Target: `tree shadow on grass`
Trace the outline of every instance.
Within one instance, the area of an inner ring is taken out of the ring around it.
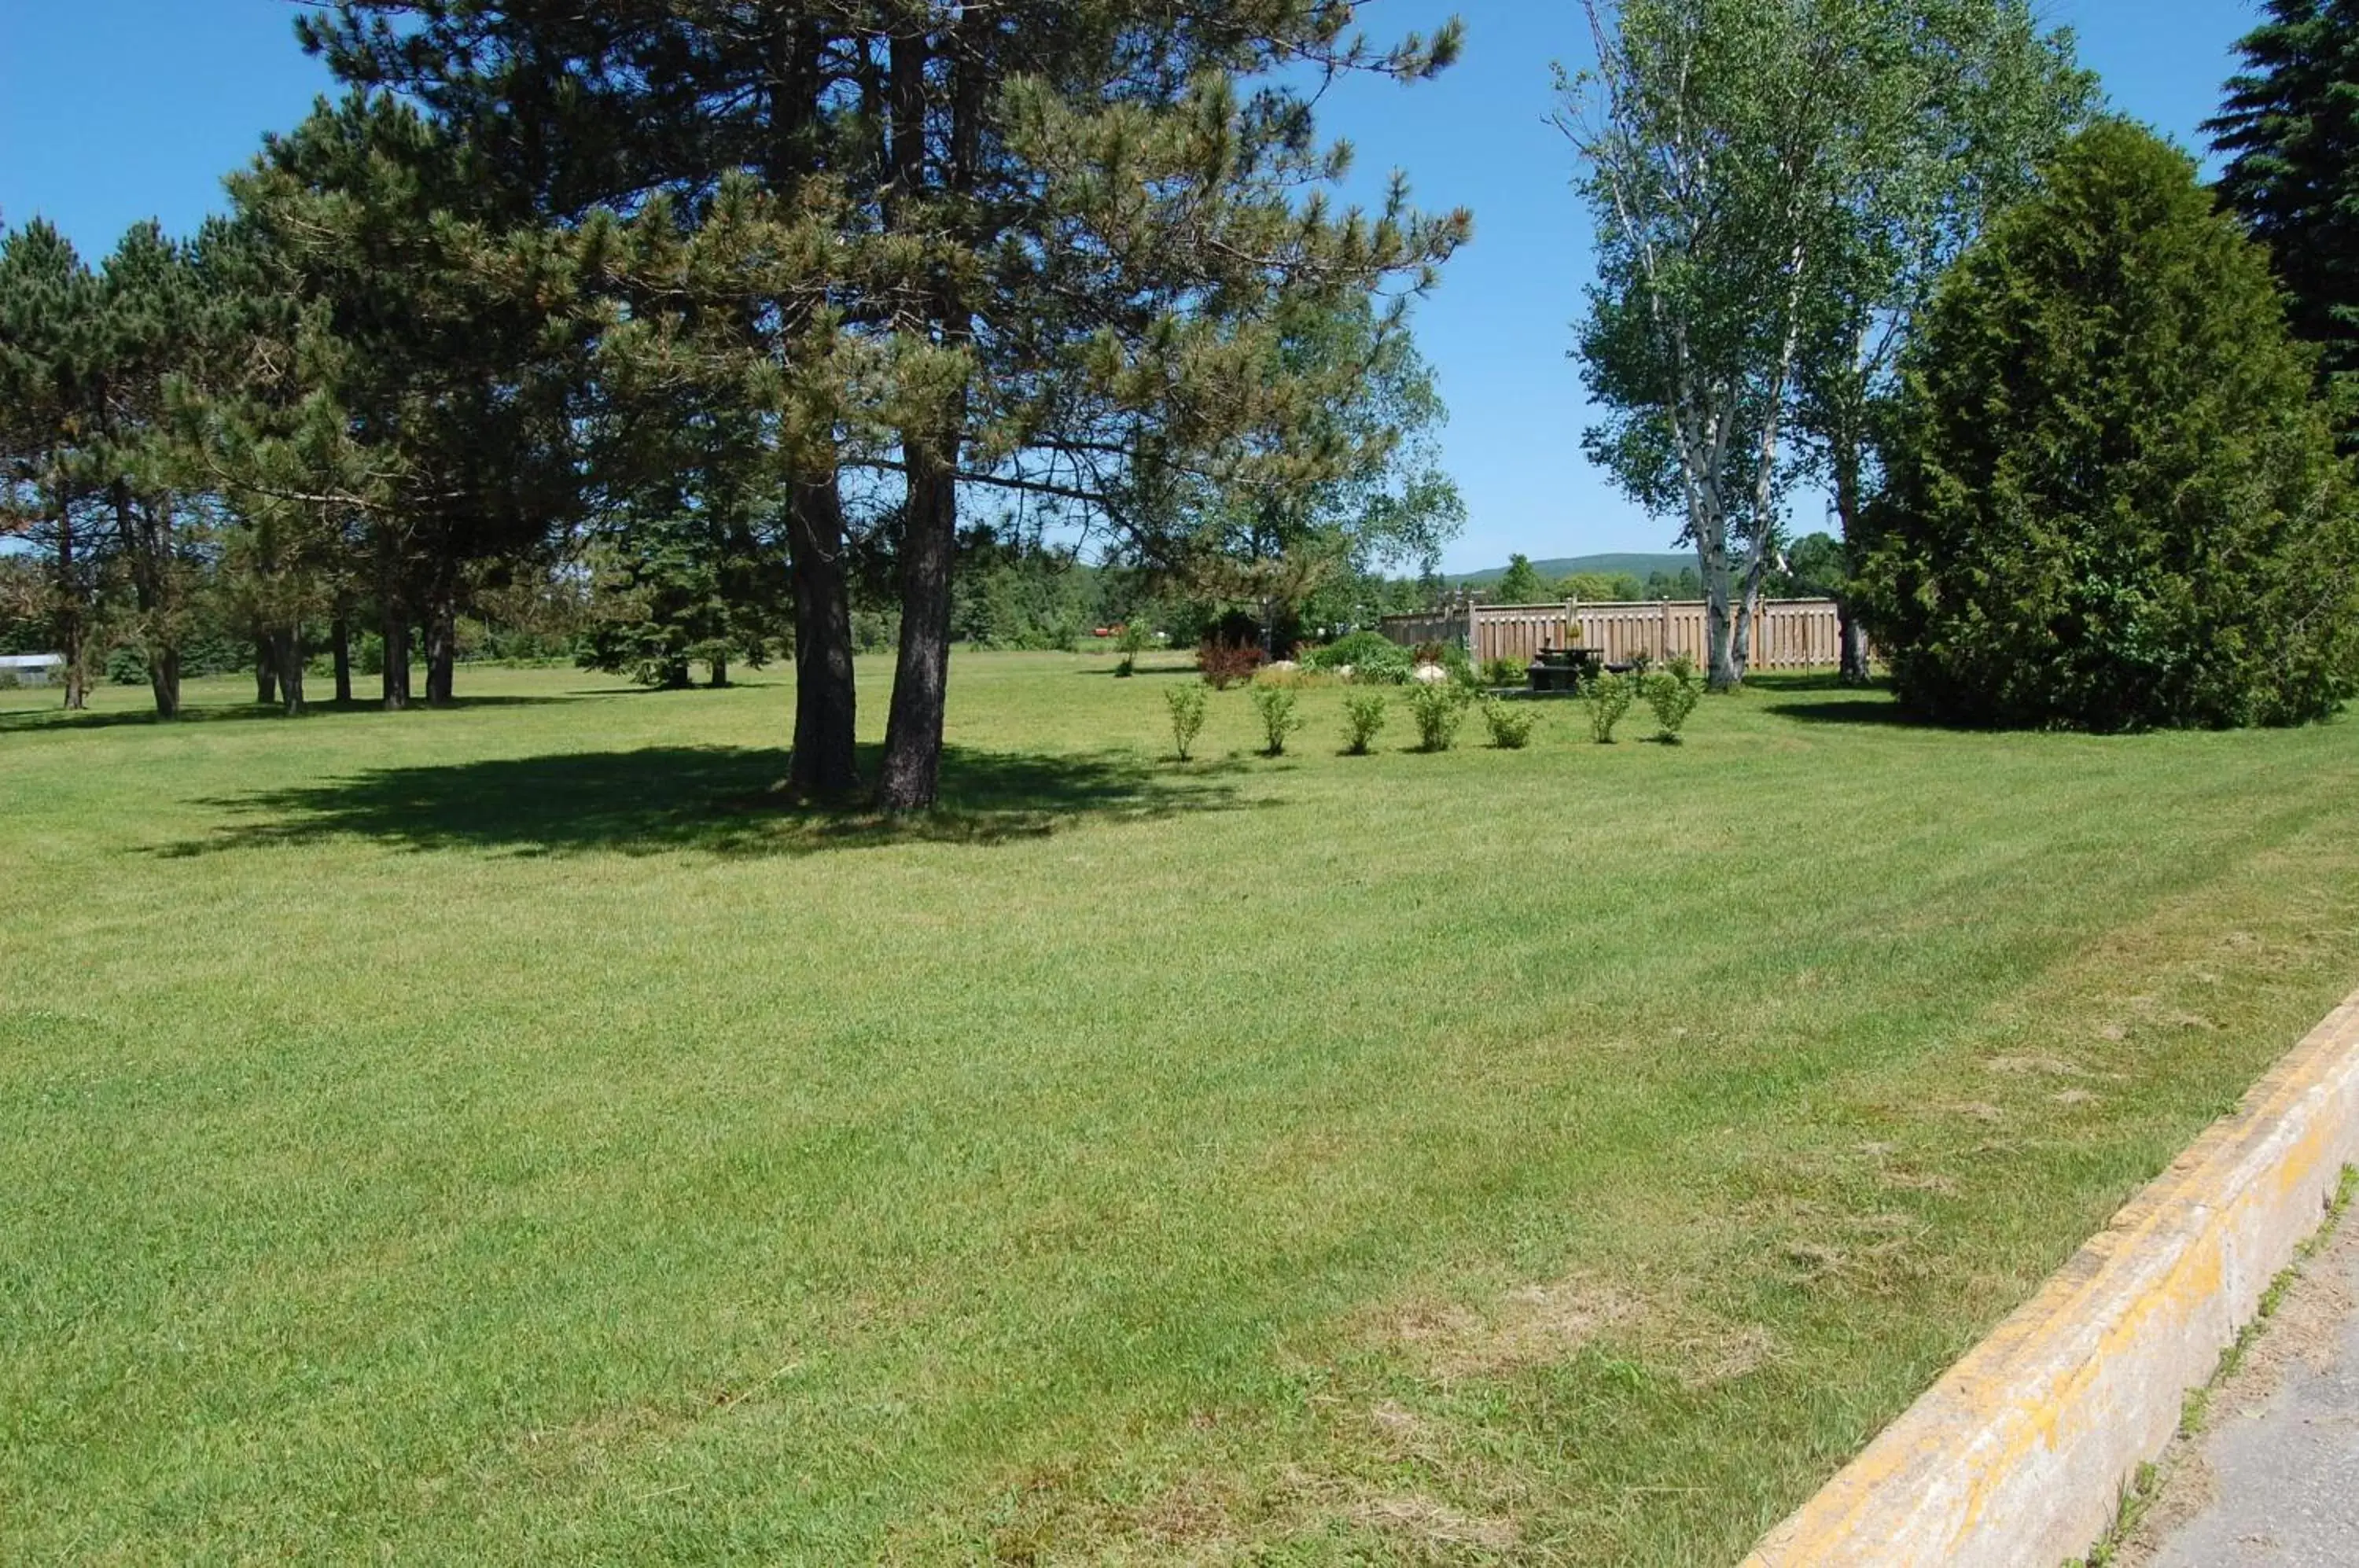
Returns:
[[[1946,728],[1913,717],[1891,701],[1861,697],[1828,701],[1771,702],[1762,711],[1774,715],[1810,724],[1858,725],[1925,729]]]
[[[188,705],[175,719],[162,720],[150,709],[78,713],[49,708],[0,712],[0,732],[36,733],[53,729],[80,731],[140,726],[168,729],[173,726],[248,721],[304,722],[321,717],[386,713],[379,701],[365,698],[342,703],[330,699],[311,701],[301,718],[288,721],[280,705],[246,702]],[[429,709],[422,702],[390,716],[487,709],[544,705],[571,700],[562,696],[494,695],[459,698],[443,710]]]
[[[197,802],[229,813],[232,818],[206,838],[165,846],[159,853],[179,858],[238,848],[298,845],[343,838],[373,839],[409,850],[473,849],[534,856],[602,851],[647,855],[689,850],[729,857],[786,855],[912,843],[988,844],[1044,837],[1081,821],[1147,822],[1189,811],[1234,810],[1243,803],[1228,776],[1244,770],[1242,764],[1206,764],[1180,770],[1127,751],[1055,755],[946,748],[940,805],[932,812],[904,818],[795,803],[782,791],[789,758],[782,749],[672,746],[376,769],[332,781]],[[873,778],[881,747],[864,748],[863,771]]]
[[[1765,673],[1747,676],[1746,687],[1776,697],[1803,700],[1769,702],[1762,711],[1774,715],[1812,724],[1932,729],[1945,727],[1930,724],[1907,713],[1894,701],[1886,687],[1847,685],[1833,672]]]

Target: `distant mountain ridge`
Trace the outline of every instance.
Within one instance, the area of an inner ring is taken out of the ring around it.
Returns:
[[[1576,572],[1618,573],[1627,572],[1644,581],[1658,570],[1674,575],[1696,563],[1691,552],[1665,553],[1605,553],[1531,561],[1533,569],[1544,578],[1554,580]],[[1504,565],[1480,572],[1448,575],[1444,580],[1452,586],[1483,586],[1501,579],[1507,568]]]

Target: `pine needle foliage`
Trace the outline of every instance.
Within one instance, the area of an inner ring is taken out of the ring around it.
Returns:
[[[1861,601],[1904,702],[1920,714],[1948,722],[2097,730],[2295,724],[2324,717],[2349,694],[2359,671],[2359,513],[2312,382],[2313,357],[2289,337],[2265,253],[2215,208],[2190,158],[2136,125],[2107,120],[2080,134],[2049,171],[2046,191],[2005,217],[1947,279],[1908,366],[1883,504],[1872,513]]]

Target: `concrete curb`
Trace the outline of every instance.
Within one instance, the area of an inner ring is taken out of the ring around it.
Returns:
[[[2139,1465],[2161,1454],[2176,1430],[2185,1392],[2210,1380],[2221,1353],[2256,1313],[2262,1293],[2321,1223],[2346,1164],[2359,1163],[2359,993],[2353,994],[2269,1072],[2235,1113],[2212,1127],[2019,1310],[1970,1352],[1831,1482],[1757,1544],[1741,1568],[1940,1564],[1960,1568],[2052,1568],[2088,1551],[2106,1529]]]

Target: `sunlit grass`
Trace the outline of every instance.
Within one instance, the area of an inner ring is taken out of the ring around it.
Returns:
[[[198,723],[60,722],[42,693],[0,697],[0,1558],[556,1561],[1514,1561],[1685,1563],[1731,1559],[2018,1300],[2359,976],[2359,728],[2107,739],[1940,733],[1892,725],[1879,699],[1774,684],[1702,705],[1683,746],[1590,745],[1577,708],[1548,704],[1531,749],[1420,756],[1398,711],[1372,757],[1341,757],[1341,691],[1303,691],[1310,727],[1272,761],[1244,692],[1218,694],[1194,764],[1171,762],[1160,672],[1116,681],[1108,658],[960,655],[954,670],[950,810],[921,825],[787,813],[774,803],[791,698],[781,677],[726,692],[633,693],[570,671],[463,671],[458,712],[236,719],[237,681],[201,688]],[[865,671],[864,729],[882,732],[884,666]],[[106,689],[98,721],[136,713],[143,692]]]

